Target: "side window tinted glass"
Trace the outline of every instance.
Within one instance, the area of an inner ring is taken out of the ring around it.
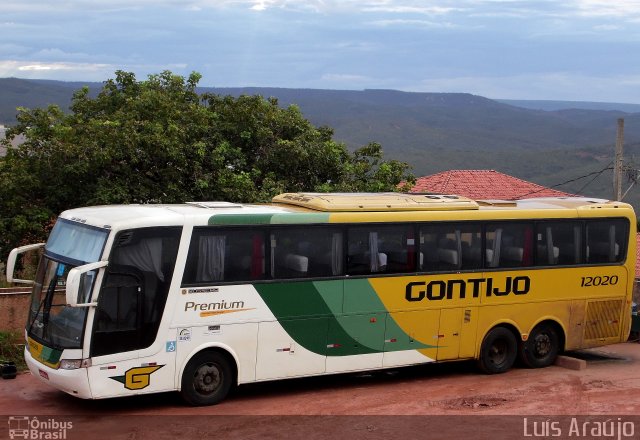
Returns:
[[[414,234],[414,229],[412,225],[369,225],[348,228],[347,261],[347,274],[354,274],[395,273],[411,272],[416,270],[416,246]]]
[[[264,279],[266,267],[265,256],[265,236],[264,231],[257,229],[237,229],[199,228],[194,230],[190,246],[186,269],[183,280],[183,284],[197,284],[236,281],[247,281]]]
[[[587,221],[586,236],[586,257],[587,263],[604,263],[619,262],[623,261],[626,250],[626,244],[628,233],[628,222],[622,219],[608,219],[608,220]]]
[[[553,265],[572,265],[582,263],[582,229],[580,223],[566,222],[543,222],[537,224],[535,237],[536,245],[535,249],[536,253],[536,265],[542,266]]]
[[[420,227],[420,251],[418,257],[418,264],[419,270],[430,271],[449,271],[478,269],[482,267],[482,253],[481,228],[479,224],[433,224]]]
[[[524,267],[533,265],[533,225],[525,223],[496,223],[494,224],[488,224],[486,230],[486,243],[485,247],[486,261],[486,266],[490,268],[507,267]]]
[[[301,227],[299,228],[275,228],[271,230],[270,240],[271,250],[271,271],[272,277],[277,279],[290,278],[320,277],[338,276],[343,274],[343,233],[339,228],[323,227]]]

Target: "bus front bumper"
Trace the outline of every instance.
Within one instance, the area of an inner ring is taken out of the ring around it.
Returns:
[[[27,348],[25,348],[25,361],[32,375],[51,386],[79,398],[88,399],[92,398],[91,390],[89,385],[87,368],[80,368],[71,370],[59,369],[55,369],[45,365],[34,359]]]

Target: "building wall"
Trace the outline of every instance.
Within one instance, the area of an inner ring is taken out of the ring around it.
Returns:
[[[13,331],[22,332],[25,326],[29,305],[30,293],[6,294],[4,293],[11,290],[25,292],[25,288],[20,288],[18,289],[0,289],[0,331]]]

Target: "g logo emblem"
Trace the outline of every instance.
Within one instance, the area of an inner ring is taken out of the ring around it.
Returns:
[[[164,365],[154,366],[135,367],[127,370],[123,376],[117,376],[110,378],[124,384],[125,388],[131,390],[138,390],[146,388],[150,383],[150,375],[162,367]]]

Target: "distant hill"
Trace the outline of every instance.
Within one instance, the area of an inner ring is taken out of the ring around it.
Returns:
[[[0,124],[10,124],[14,122],[17,113],[16,108],[18,107],[37,108],[46,107],[51,104],[56,104],[63,108],[68,108],[74,91],[82,87],[83,83],[71,83],[59,81],[37,80],[26,80],[15,78],[2,78],[0,81]],[[93,88],[97,90],[102,86],[98,83],[92,83]]]
[[[414,93],[389,90],[366,90],[358,91],[272,88],[200,88],[199,91],[225,95],[258,94],[267,97],[276,97],[281,105],[295,104],[314,125],[328,125],[334,129],[335,138],[354,148],[372,141],[382,143],[386,156],[411,163],[415,175],[425,175],[450,169],[493,169],[544,185],[551,186],[586,175],[590,177],[560,186],[560,190],[604,197],[611,197],[611,172],[606,170],[599,174],[612,160],[616,131],[616,119],[625,118],[625,154],[628,164],[640,155],[640,105],[583,102],[495,100],[464,93]],[[17,105],[32,108],[55,104],[68,108],[73,91],[86,84],[94,94],[102,87],[101,83],[75,83],[8,78],[0,80],[0,122],[9,125],[14,122]],[[627,198],[640,206],[640,190],[633,189]]]
[[[620,103],[595,102],[583,101],[564,101],[542,100],[520,100],[498,99],[496,101],[510,105],[529,109],[550,111],[571,109],[588,110],[620,111],[630,113],[636,113],[640,112],[640,104]]]
[[[277,97],[282,105],[297,104],[311,121],[318,125],[327,124],[335,129],[336,137],[353,146],[364,144],[371,140],[379,141],[390,152],[395,151],[452,149],[459,150],[493,150],[575,148],[605,144],[615,139],[616,121],[621,116],[629,121],[625,134],[628,141],[633,142],[640,141],[640,113],[631,114],[620,111],[604,111],[573,109],[554,111],[531,110],[513,106],[470,94],[432,93],[413,93],[385,90],[342,91],[257,88],[222,88],[205,90],[237,96],[242,93]]]
[[[623,116],[627,121],[625,136],[628,142],[640,142],[640,113],[629,113],[618,110],[591,110],[578,108],[549,111],[524,108],[469,94],[459,93],[414,93],[389,90],[366,90],[360,91],[266,88],[200,88],[200,92],[209,92],[226,95],[257,94],[267,97],[276,97],[282,105],[296,104],[307,118],[317,125],[327,125],[334,128],[336,137],[352,147],[363,145],[371,141],[380,142],[388,153],[449,150],[466,151],[486,151],[540,150],[563,148],[577,148],[609,144],[615,139],[616,119]],[[0,80],[0,123],[12,124],[18,107],[43,107],[49,104],[59,104],[63,109],[69,106],[72,92],[85,84],[9,78]],[[417,171],[430,168],[425,157],[416,164]],[[87,83],[91,90],[98,91],[101,83]]]

